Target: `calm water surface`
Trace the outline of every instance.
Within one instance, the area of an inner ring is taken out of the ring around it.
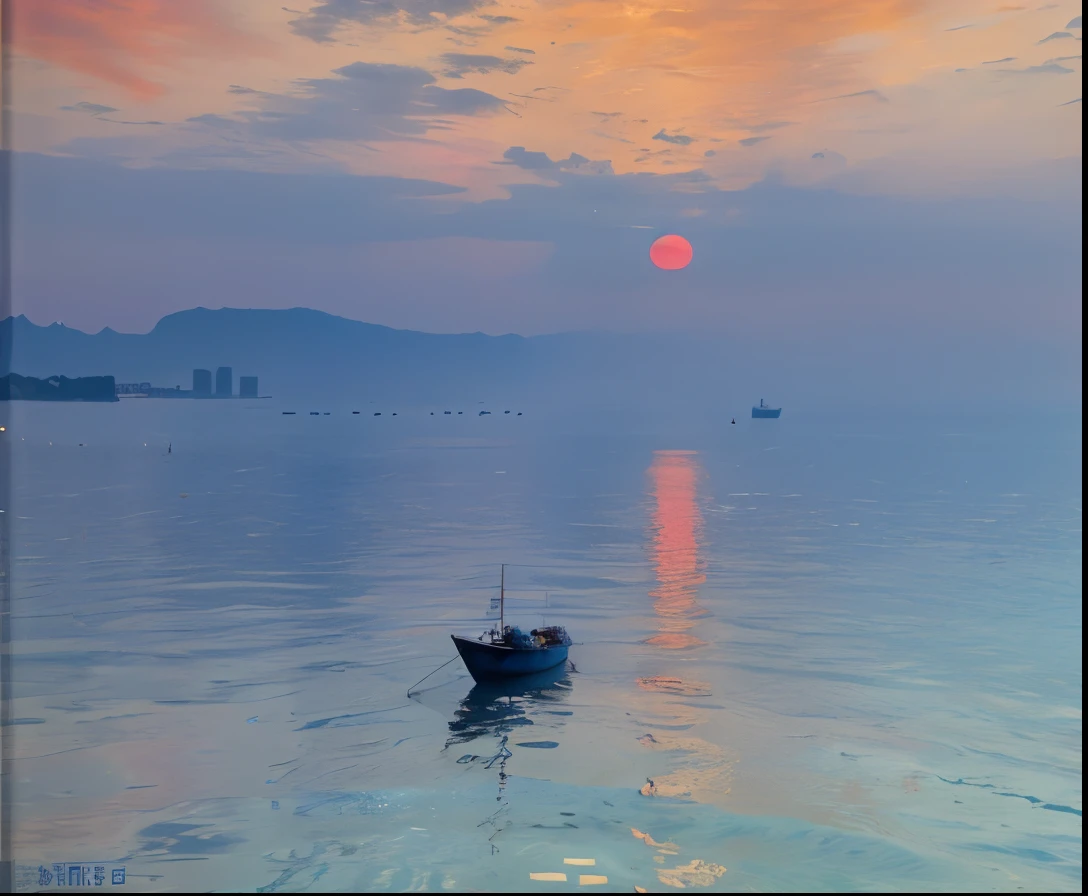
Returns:
[[[19,405],[10,432],[17,464],[13,528],[15,665],[15,847],[24,889],[38,889],[40,864],[123,863],[129,890],[357,891],[780,890],[1076,891],[1081,881],[1081,420],[866,419],[696,420],[568,420],[419,410],[284,416],[276,403],[133,401],[107,406]],[[409,697],[409,687],[455,655],[448,634],[483,631],[504,561],[512,621],[566,624],[574,639],[573,666],[509,690],[475,687],[458,659],[433,674]]]

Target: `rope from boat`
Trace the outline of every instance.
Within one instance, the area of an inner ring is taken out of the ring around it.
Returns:
[[[406,696],[410,698],[412,690],[432,675],[446,666],[460,658],[458,654],[451,659],[434,670],[408,689]]]

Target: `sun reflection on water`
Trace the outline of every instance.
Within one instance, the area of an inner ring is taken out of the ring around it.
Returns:
[[[725,748],[697,735],[694,730],[707,721],[706,710],[698,705],[698,699],[712,696],[711,684],[688,676],[680,677],[670,657],[679,657],[709,645],[692,631],[709,612],[698,602],[698,588],[705,583],[704,562],[700,551],[703,523],[697,498],[702,469],[695,451],[657,451],[648,472],[653,502],[647,547],[655,567],[657,585],[651,592],[658,631],[643,643],[663,651],[658,674],[640,676],[635,684],[647,696],[652,714],[646,717],[649,729],[639,740],[648,749],[664,754],[672,769],[647,781],[640,791],[646,796],[718,802],[729,792],[735,758]]]
[[[659,632],[646,642],[665,649],[684,649],[703,646],[705,642],[689,632],[706,612],[697,602],[697,588],[706,581],[698,547],[703,523],[696,499],[700,470],[694,451],[657,451],[649,471],[655,505],[652,520],[653,534],[652,551],[658,585],[649,595],[655,599],[654,610],[659,618]]]

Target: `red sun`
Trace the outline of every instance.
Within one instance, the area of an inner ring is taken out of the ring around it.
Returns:
[[[691,244],[683,237],[673,234],[660,236],[650,247],[650,258],[654,265],[665,270],[678,270],[684,268],[692,261],[693,251]]]

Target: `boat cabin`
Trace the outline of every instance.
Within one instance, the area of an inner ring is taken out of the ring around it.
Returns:
[[[517,626],[506,625],[501,631],[493,629],[481,635],[479,640],[488,640],[492,645],[510,647],[516,649],[539,649],[570,645],[571,641],[565,629],[560,626],[550,626],[534,629],[527,634]]]
[[[564,627],[560,626],[548,626],[531,630],[530,634],[537,641],[539,646],[548,647],[570,644],[570,639]]]

